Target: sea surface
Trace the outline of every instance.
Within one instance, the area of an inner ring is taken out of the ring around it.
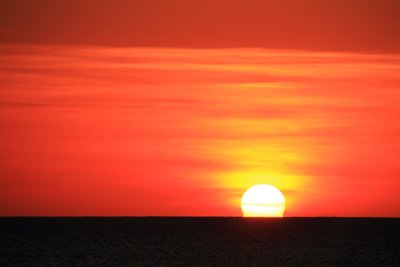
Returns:
[[[25,218],[0,218],[0,266],[400,266],[400,219],[382,218],[282,218],[276,219],[246,218],[192,217],[184,218],[176,217],[34,217]]]

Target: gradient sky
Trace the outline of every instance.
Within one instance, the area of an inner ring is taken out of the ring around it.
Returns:
[[[352,1],[329,3],[322,1],[245,1],[223,1],[151,1],[119,1],[115,4],[93,1],[1,1],[0,10],[0,215],[148,215],[241,216],[240,199],[246,188],[259,183],[273,184],[282,190],[287,200],[286,216],[400,216],[400,123],[400,70],[399,5],[397,1]]]

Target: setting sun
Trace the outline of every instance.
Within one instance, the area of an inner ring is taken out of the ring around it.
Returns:
[[[262,184],[256,185],[248,189],[243,195],[241,202],[241,206],[244,217],[283,217],[284,212],[285,208],[285,199],[282,193],[275,187],[271,185]]]

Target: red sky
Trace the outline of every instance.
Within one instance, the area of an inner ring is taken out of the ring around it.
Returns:
[[[273,184],[282,190],[287,200],[286,216],[400,216],[400,168],[400,91],[399,38],[395,31],[398,19],[393,15],[398,5],[395,1],[350,1],[345,4],[322,5],[322,1],[303,1],[303,5],[292,3],[286,6],[259,1],[242,4],[237,0],[225,6],[219,2],[157,1],[119,1],[117,5],[93,2],[47,1],[29,2],[2,1],[0,5],[0,105],[0,215],[97,215],[240,216],[240,197],[247,188],[258,183]]]
[[[288,49],[394,52],[400,52],[400,36],[397,29],[400,24],[400,2],[396,0],[348,0],[344,1],[308,0],[189,0],[115,0],[111,2],[107,0],[19,0],[1,0],[0,5],[0,42],[7,43],[74,44],[120,46],[194,47],[198,48],[233,47],[256,47]]]

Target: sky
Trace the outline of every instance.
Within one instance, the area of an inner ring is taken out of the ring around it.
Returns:
[[[400,91],[400,38],[396,31],[400,22],[398,1],[278,1],[196,1],[32,1],[6,1],[0,4],[0,216],[241,216],[240,199],[247,188],[260,183],[271,184],[279,188],[287,198],[285,216],[347,216],[400,217],[400,167]]]
[[[400,36],[398,32],[400,5],[399,0],[341,0],[337,1],[315,0],[229,0],[153,0],[115,0],[111,2],[107,0],[2,0],[0,4],[0,43],[24,43],[121,46],[181,47],[208,48],[257,47],[285,49],[351,51],[400,52]]]

